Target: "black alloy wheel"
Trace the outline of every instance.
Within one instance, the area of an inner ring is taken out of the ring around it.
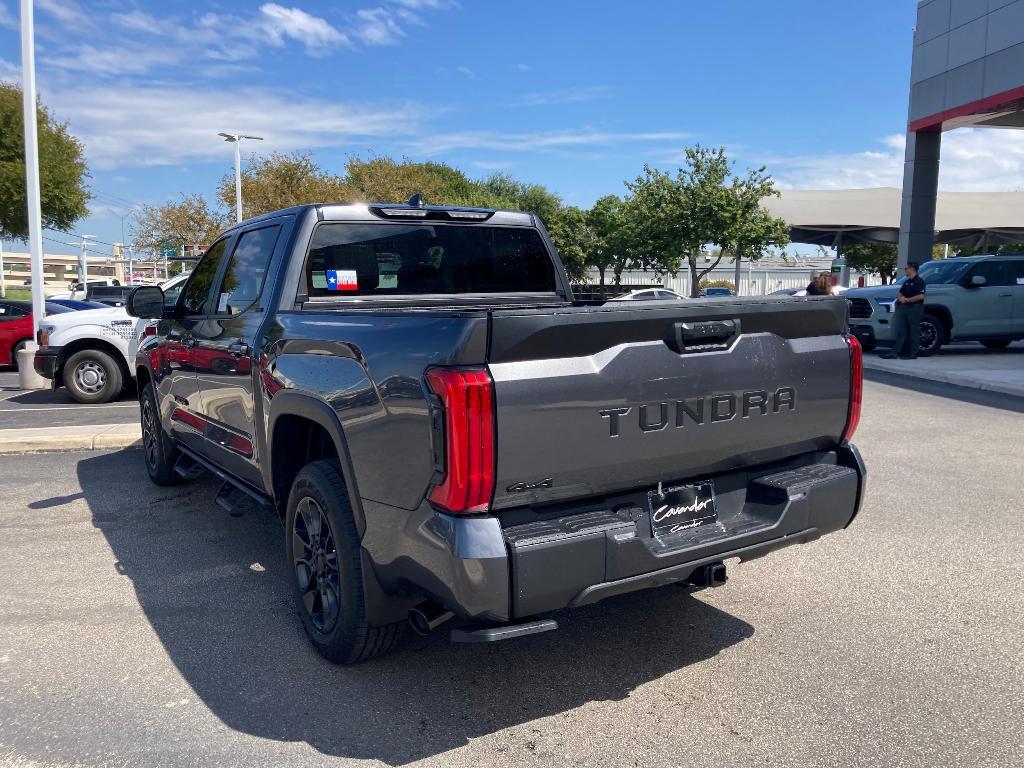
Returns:
[[[177,484],[182,478],[173,470],[179,455],[173,441],[164,433],[156,403],[156,397],[152,382],[144,386],[140,399],[140,416],[144,454],[147,472],[152,482],[158,485],[165,486]]]
[[[330,634],[334,629],[340,614],[340,600],[341,578],[334,535],[328,517],[315,499],[305,496],[298,503],[292,529],[292,555],[297,583],[305,609],[313,626],[321,633]]]

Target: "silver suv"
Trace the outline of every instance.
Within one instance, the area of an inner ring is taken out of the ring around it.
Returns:
[[[1003,349],[1015,340],[1024,339],[1024,253],[965,257],[931,261],[921,265],[920,275],[926,282],[925,314],[920,327],[920,352],[921,356],[934,354],[948,341],[979,341],[989,349]],[[866,350],[878,345],[892,345],[895,335],[893,316],[896,295],[901,280],[893,285],[849,290],[843,295],[850,301],[850,327]]]

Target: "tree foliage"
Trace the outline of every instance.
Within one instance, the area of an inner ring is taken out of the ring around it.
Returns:
[[[309,153],[296,153],[288,154],[274,153],[268,156],[254,156],[248,162],[241,175],[244,219],[297,205],[318,202],[343,202],[353,200],[357,196],[342,178],[329,174],[316,164]],[[222,178],[218,191],[218,200],[227,211],[235,211],[235,177],[233,171]]]
[[[858,243],[842,247],[842,254],[849,268],[867,274],[876,274],[881,277],[883,284],[891,284],[897,276],[897,245],[886,243]]]
[[[131,231],[136,247],[140,249],[157,249],[169,246],[177,249],[182,246],[209,245],[233,218],[222,210],[211,207],[202,195],[183,195],[178,202],[170,202],[162,206],[145,206],[134,215]]]
[[[37,107],[40,197],[43,228],[67,230],[87,214],[87,204],[91,197],[87,182],[89,175],[81,142],[70,133],[67,122],[60,122],[40,103]],[[24,240],[28,237],[27,191],[24,141],[22,89],[15,84],[0,82],[0,237]]]
[[[733,163],[728,160],[724,148],[712,149],[699,146],[685,149],[685,165],[673,175],[645,165],[643,173],[626,186],[631,194],[626,201],[627,236],[631,242],[631,251],[657,272],[675,275],[685,266],[690,270],[691,296],[699,296],[699,281],[725,258],[760,259],[768,247],[785,245],[788,241],[788,225],[764,211],[759,204],[763,198],[776,195],[774,184],[763,168],[750,170],[742,177],[733,174]],[[718,245],[718,252],[703,269],[698,265],[708,245]]]

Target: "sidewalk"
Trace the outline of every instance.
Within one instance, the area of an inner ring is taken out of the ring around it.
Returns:
[[[134,447],[141,444],[141,428],[139,424],[82,425],[68,426],[0,429],[0,455],[76,449],[116,448]]]
[[[986,350],[980,344],[967,343],[945,347],[933,357],[910,360],[885,360],[874,354],[865,354],[864,359],[865,369],[889,373],[976,389],[1024,397],[1024,344],[1017,343],[1001,351]]]

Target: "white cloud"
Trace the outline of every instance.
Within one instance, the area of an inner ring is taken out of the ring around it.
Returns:
[[[1011,191],[1024,189],[1024,132],[1002,129],[962,129],[943,134],[939,184],[941,189],[948,191]],[[900,187],[902,182],[905,142],[904,135],[893,135],[880,140],[876,148],[858,153],[764,157],[757,161],[765,163],[782,187],[813,189],[872,187],[881,186]]]
[[[475,131],[440,133],[417,138],[415,145],[409,147],[420,153],[435,155],[461,150],[479,150],[509,152],[560,150],[598,146],[611,146],[630,143],[641,143],[671,141],[680,141],[687,138],[688,134],[677,132],[611,132],[586,129],[563,130],[511,133],[488,131]]]
[[[268,22],[266,29],[272,34],[283,35],[303,44],[307,50],[315,52],[332,45],[348,45],[349,41],[347,37],[322,18],[314,16],[298,8],[288,8],[272,3],[266,3],[260,7],[260,12]]]
[[[21,77],[20,66],[4,59],[0,59],[0,81],[12,81],[20,83]]]
[[[615,92],[615,88],[611,86],[602,85],[571,88],[529,93],[509,101],[509,106],[518,107],[545,106],[559,104],[581,103],[608,98]]]
[[[413,104],[393,107],[367,107],[273,93],[265,89],[238,89],[228,92],[187,88],[117,85],[52,91],[43,97],[61,118],[69,120],[72,132],[83,140],[90,164],[100,170],[127,166],[168,165],[196,161],[222,160],[230,156],[217,132],[239,130],[266,137],[259,147],[260,152],[301,150],[322,147],[350,148],[366,139],[379,137],[400,138],[408,133],[401,126],[418,126],[431,114],[424,108]],[[278,118],[284,113],[290,117],[286,122]]]
[[[463,65],[455,67],[457,72],[465,77],[470,80],[477,80],[477,75],[475,71],[468,67]]]
[[[85,8],[74,0],[39,0],[40,6],[63,27],[58,35],[51,30],[45,34],[50,44],[40,62],[58,67],[69,73],[87,72],[101,76],[136,75],[158,72],[162,74],[169,67],[203,61],[213,61],[232,64],[256,60],[266,47],[281,48],[288,42],[300,44],[310,56],[322,56],[357,43],[367,46],[397,46],[407,35],[406,28],[424,24],[420,12],[454,7],[453,3],[416,0],[405,2],[382,0],[381,6],[359,9],[349,14],[339,15],[337,24],[296,7],[273,2],[263,2],[252,16],[210,12],[190,16],[163,16],[137,9],[108,14],[104,7]],[[103,27],[103,41],[84,46],[66,32],[96,27],[97,20],[112,23]],[[216,76],[224,71],[215,68],[203,70],[204,75]]]
[[[405,33],[396,19],[396,15],[387,9],[380,7],[376,8],[362,9],[356,12],[357,21],[353,32],[365,45],[397,45]]]
[[[49,14],[66,26],[71,26],[80,28],[93,26],[93,18],[74,0],[37,0],[37,7]]]
[[[0,27],[14,29],[18,29],[20,25],[18,20],[7,8],[5,4],[0,4]]]

